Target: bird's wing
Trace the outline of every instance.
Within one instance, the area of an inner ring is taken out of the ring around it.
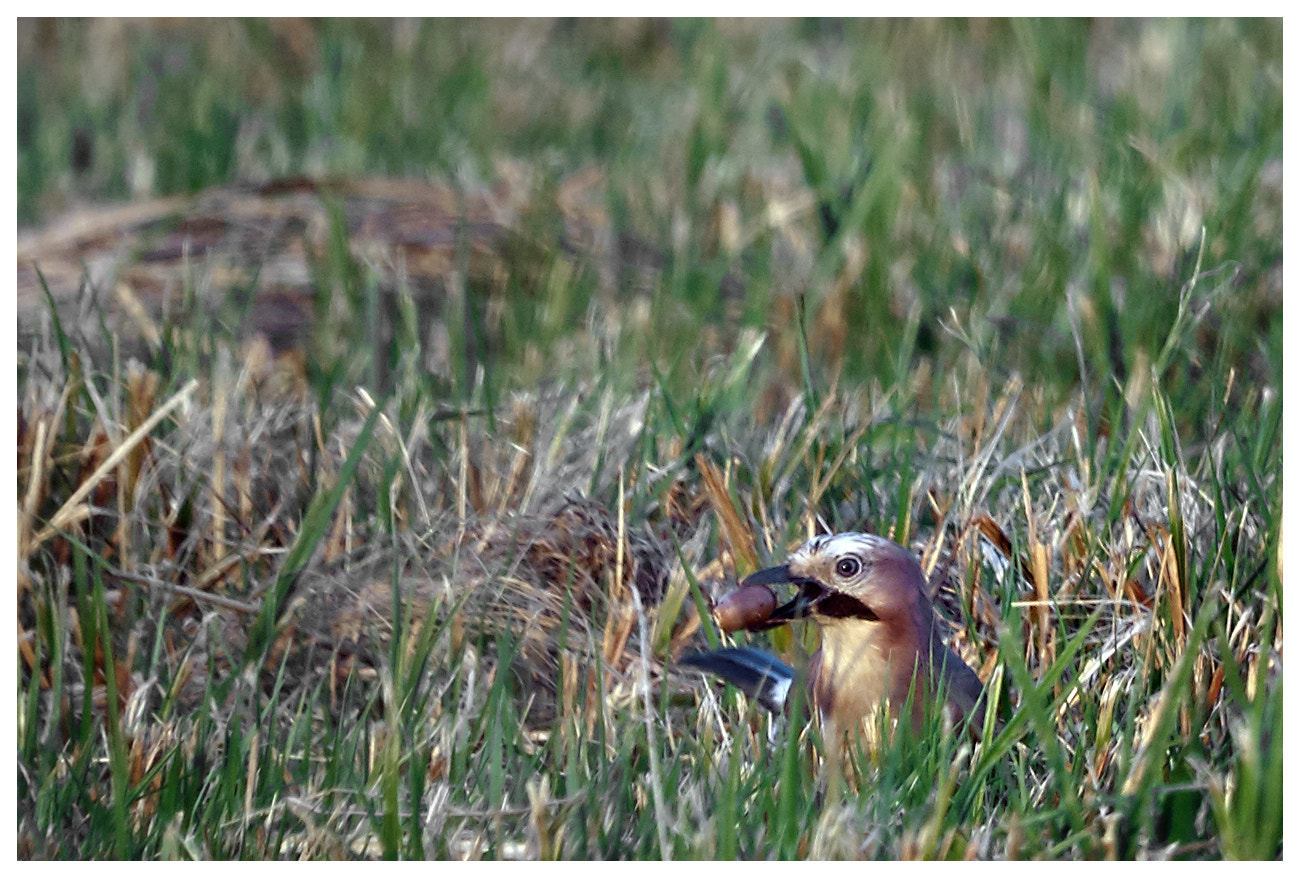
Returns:
[[[793,669],[775,656],[753,648],[743,647],[731,647],[682,657],[681,663],[710,672],[737,687],[770,711],[778,714],[783,710],[794,675]]]
[[[938,664],[948,703],[959,711],[963,717],[971,722],[977,730],[983,726],[984,712],[984,685],[975,673],[956,653],[946,646],[939,644],[933,655],[938,653]]]

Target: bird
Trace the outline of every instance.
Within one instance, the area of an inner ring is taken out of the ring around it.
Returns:
[[[714,609],[722,629],[764,630],[808,617],[821,630],[821,646],[810,658],[806,675],[809,697],[821,720],[824,742],[846,742],[846,736],[859,730],[873,750],[880,746],[877,711],[884,710],[892,722],[911,704],[911,726],[920,733],[928,705],[942,699],[947,723],[965,725],[977,736],[984,723],[985,703],[983,683],[973,670],[945,644],[921,566],[911,552],[889,539],[870,533],[848,532],[814,537],[790,553],[785,564],[752,573]],[[795,674],[792,668],[766,652],[748,647],[729,647],[681,657],[683,664],[715,674],[776,713],[787,707]],[[769,586],[789,583],[799,587],[794,599],[778,608]]]

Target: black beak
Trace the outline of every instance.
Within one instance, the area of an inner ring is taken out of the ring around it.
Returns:
[[[782,565],[757,571],[744,578],[741,582],[740,586],[766,585],[797,582],[799,578],[793,578],[788,565]]]
[[[741,581],[741,586],[766,585],[790,583],[801,587],[792,600],[777,608],[773,612],[763,624],[749,627],[753,630],[773,628],[782,624],[807,617],[816,603],[827,594],[828,590],[813,580],[793,575],[787,564],[758,571],[748,576]]]

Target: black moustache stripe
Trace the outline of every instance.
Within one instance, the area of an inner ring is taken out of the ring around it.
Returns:
[[[869,607],[859,600],[845,593],[830,591],[817,601],[815,608],[817,613],[823,616],[834,618],[851,618],[872,621],[876,621],[880,619]]]

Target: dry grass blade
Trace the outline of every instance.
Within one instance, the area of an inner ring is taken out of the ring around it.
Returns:
[[[170,592],[244,614],[255,614],[260,611],[261,605],[241,601],[207,591],[203,588],[186,586],[167,582],[158,579],[121,571],[113,571],[108,575],[112,578],[128,584],[144,586],[153,589]],[[222,572],[241,559],[234,555],[218,568]],[[212,578],[201,578],[201,583],[205,579],[210,581]]]
[[[31,443],[31,450],[27,489],[24,505],[19,517],[17,546],[19,558],[24,559],[29,558],[36,545],[31,542],[32,531],[40,505],[48,490],[46,482],[51,456],[59,433],[55,428],[61,421],[74,387],[74,382],[66,382],[60,394],[58,403],[53,412],[43,412],[36,420],[36,435],[41,441]],[[20,598],[28,580],[20,565],[19,586]]]
[[[752,571],[759,566],[755,538],[746,521],[737,510],[727,489],[725,478],[715,465],[703,455],[697,455],[695,460],[700,472],[706,494],[723,530],[727,545],[732,552],[740,556]]]
[[[199,384],[197,379],[191,379],[185,386],[120,443],[95,471],[72,494],[51,519],[49,525],[35,536],[31,544],[19,549],[25,556],[66,528],[89,515],[89,510],[81,504],[107,475],[114,470],[157,425],[188,399]]]
[[[28,485],[18,517],[17,526],[17,544],[20,559],[28,557],[32,548],[30,543],[33,523],[43,495],[45,463],[45,442],[48,426],[47,421],[42,417],[37,423],[32,448],[32,455]],[[20,602],[28,584],[28,576],[24,570],[24,566],[20,563],[18,574],[18,595]]]

